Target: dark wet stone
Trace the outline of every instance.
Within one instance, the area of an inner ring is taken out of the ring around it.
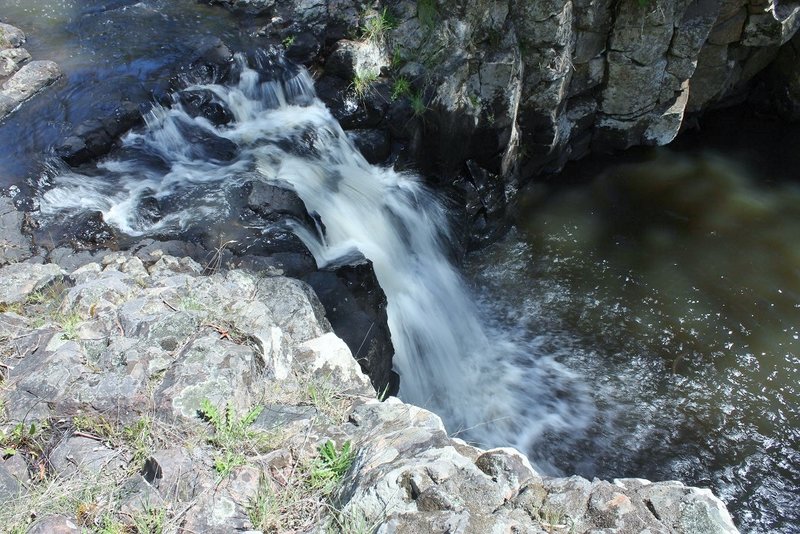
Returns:
[[[188,114],[193,117],[203,117],[209,120],[213,124],[217,126],[228,124],[235,119],[232,112],[216,97],[212,91],[203,89],[182,91],[178,93],[178,99]]]
[[[276,221],[288,216],[300,221],[306,220],[308,216],[304,203],[294,191],[274,185],[256,181],[251,183],[251,188],[247,200],[247,206],[267,220]]]
[[[319,52],[321,47],[319,42],[315,36],[309,32],[296,33],[290,37],[291,41],[286,50],[286,57],[293,61],[304,64],[308,64],[314,60]]]
[[[229,161],[235,158],[238,152],[238,148],[235,143],[225,138],[216,135],[207,130],[202,129],[189,126],[182,127],[184,137],[190,146],[190,152],[192,157],[196,159],[204,159],[220,161]]]
[[[388,109],[390,100],[388,92],[388,85],[380,83],[373,85],[370,91],[361,98],[355,97],[349,89],[350,83],[334,76],[326,76],[319,80],[316,85],[317,95],[329,108],[344,129],[372,128],[378,125],[384,118]]]
[[[388,131],[384,129],[365,129],[361,130],[352,130],[347,132],[348,136],[353,142],[367,161],[373,164],[383,163],[388,157],[390,153],[390,137]]]
[[[345,341],[364,372],[369,376],[372,383],[377,391],[384,391],[387,387],[390,394],[396,393],[400,379],[392,369],[392,359],[394,352],[388,328],[386,314],[386,298],[375,277],[371,264],[365,263],[361,265],[340,267],[336,272],[318,271],[303,278],[316,292],[326,311],[326,315],[335,333]]]
[[[115,248],[116,235],[113,229],[104,221],[102,213],[98,211],[86,212],[76,217],[71,227],[67,228],[63,239],[70,240],[77,249]]]
[[[125,102],[113,111],[111,115],[102,119],[91,119],[78,125],[56,150],[56,154],[73,167],[107,154],[115,145],[118,139],[125,133],[142,122],[142,116],[138,105],[132,102]]]

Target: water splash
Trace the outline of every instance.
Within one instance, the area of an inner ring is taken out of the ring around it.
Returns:
[[[577,432],[591,421],[590,397],[578,378],[550,357],[538,353],[536,342],[511,342],[512,332],[488,328],[458,271],[447,259],[448,219],[440,202],[414,175],[368,164],[324,105],[315,96],[309,73],[268,55],[258,55],[254,66],[238,55],[235,84],[191,86],[187,90],[210,90],[236,119],[228,126],[216,126],[203,118],[192,118],[176,99],[171,108],[157,107],[147,117],[145,130],[125,136],[120,154],[99,164],[97,175],[89,176],[67,171],[54,178],[54,186],[41,197],[41,213],[56,216],[87,209],[101,211],[105,221],[128,235],[177,234],[202,221],[237,216],[225,202],[226,193],[255,178],[293,188],[324,226],[324,232],[298,224],[292,228],[312,253],[320,267],[345,263],[356,253],[368,258],[386,295],[388,321],[395,350],[394,365],[401,379],[400,398],[439,413],[450,431],[484,446],[514,445],[527,451],[548,433]],[[227,158],[230,145],[236,146],[235,155]]]

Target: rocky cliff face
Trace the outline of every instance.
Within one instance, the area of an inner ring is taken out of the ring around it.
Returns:
[[[561,0],[529,2],[502,0],[405,0],[393,3],[346,0],[332,3],[284,1],[219,0],[224,3],[272,18],[262,32],[283,42],[289,56],[316,68],[320,93],[342,123],[366,148],[367,158],[377,162],[401,144],[414,165],[441,177],[446,184],[454,184],[464,204],[471,233],[490,237],[520,182],[537,174],[558,171],[569,159],[638,145],[665,145],[694,117],[706,109],[747,99],[754,78],[780,56],[764,92],[754,94],[773,110],[797,109],[796,45],[789,42],[800,25],[800,4],[776,0]]]
[[[172,257],[152,247],[146,254],[115,253],[67,272],[57,264],[13,263],[0,269],[0,497],[0,522],[12,532],[227,532],[242,530],[268,532],[527,532],[588,531],[718,533],[737,532],[722,503],[707,490],[688,488],[676,482],[652,483],[642,480],[595,481],[542,477],[519,452],[509,449],[481,450],[448,436],[438,416],[393,398],[381,403],[344,342],[333,334],[310,287],[296,280],[235,270],[207,275],[193,259]]]

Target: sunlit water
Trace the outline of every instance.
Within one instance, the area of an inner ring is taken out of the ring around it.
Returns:
[[[247,26],[250,22],[230,15],[225,10],[191,0],[0,0],[0,19],[23,29],[27,37],[25,47],[36,60],[53,60],[59,64],[65,77],[0,122],[0,189],[13,184],[25,190],[53,148],[83,120],[108,117],[123,99],[145,104],[152,100],[153,89],[166,84],[179,66],[184,65],[193,51],[214,39],[221,38],[231,46],[248,46],[252,41]]]
[[[796,532],[800,527],[800,221],[800,187],[792,185],[761,186],[731,161],[710,155],[680,155],[661,150],[648,162],[612,167],[591,184],[563,190],[545,199],[534,193],[521,210],[517,229],[503,241],[471,257],[469,269],[490,314],[506,326],[516,325],[520,338],[541,339],[542,351],[554,354],[592,386],[595,411],[592,425],[575,440],[555,435],[538,443],[531,454],[549,459],[560,472],[602,477],[629,476],[678,480],[712,488],[727,502],[743,532]]]
[[[37,185],[43,212],[54,221],[85,211],[99,211],[122,235],[184,236],[194,228],[223,232],[243,225],[239,187],[253,179],[293,186],[324,225],[325,233],[298,225],[295,229],[322,264],[347,261],[360,254],[370,257],[389,299],[389,314],[403,398],[438,411],[454,433],[485,446],[511,444],[522,447],[546,473],[676,479],[713,488],[725,500],[744,532],[798,531],[800,482],[798,430],[798,327],[800,323],[800,194],[788,184],[763,187],[721,158],[664,155],[653,163],[611,172],[594,183],[529,201],[514,231],[503,241],[470,257],[465,278],[475,291],[469,292],[443,254],[447,239],[446,214],[416,177],[366,165],[313,94],[301,71],[277,77],[269,64],[255,70],[240,58],[243,76],[233,85],[211,87],[236,115],[236,122],[220,128],[187,116],[178,105],[156,108],[146,117],[148,126],[125,137],[125,148],[79,174],[62,168],[40,172],[54,143],[77,123],[112,110],[122,98],[147,99],[154,85],[163,84],[185,57],[211,35],[233,44],[247,42],[234,18],[191,0],[166,0],[101,2],[0,0],[2,15],[27,30],[34,58],[58,60],[67,78],[0,124],[0,185]],[[187,148],[186,131],[203,132],[237,143],[237,155],[229,161],[214,161],[202,145]]]
[[[260,52],[250,63],[241,55],[237,57],[237,80],[229,85],[190,86],[186,89],[210,89],[236,119],[229,125],[216,127],[203,118],[191,118],[177,101],[170,107],[157,106],[145,117],[146,127],[123,137],[121,150],[100,162],[90,173],[60,169],[46,180],[49,186],[38,201],[41,215],[54,222],[88,211],[101,211],[104,221],[128,236],[180,235],[196,227],[226,221],[234,224],[239,214],[228,200],[247,180],[260,180],[294,189],[321,225],[310,229],[297,221],[291,227],[313,254],[319,266],[338,265],[362,256],[370,260],[386,297],[388,322],[395,350],[394,367],[400,376],[400,397],[441,415],[451,432],[482,445],[515,445],[528,450],[548,432],[572,434],[590,421],[592,406],[587,402],[589,386],[527,339],[510,340],[506,330],[483,323],[460,275],[447,256],[448,222],[440,204],[415,176],[368,164],[315,94],[307,71],[286,65],[278,56]],[[221,161],[196,138],[223,140],[236,146],[236,156]]]

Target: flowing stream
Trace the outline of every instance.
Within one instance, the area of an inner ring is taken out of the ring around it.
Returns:
[[[3,15],[29,30],[28,48],[36,59],[56,59],[67,78],[0,124],[0,186],[27,186],[42,214],[57,226],[94,211],[124,236],[184,237],[198,231],[221,234],[243,226],[254,236],[287,229],[258,227],[243,218],[241,187],[255,179],[295,190],[318,225],[291,225],[322,267],[370,259],[388,300],[388,316],[403,399],[438,412],[452,433],[483,446],[515,445],[547,474],[672,479],[712,488],[727,504],[744,532],[800,532],[800,407],[798,326],[800,322],[800,194],[790,179],[765,185],[723,157],[660,151],[628,166],[592,161],[584,167],[596,180],[569,188],[532,188],[507,238],[468,257],[463,273],[448,261],[450,231],[442,204],[417,176],[367,164],[314,93],[309,74],[269,54],[238,55],[233,83],[185,88],[210,91],[235,119],[223,127],[187,113],[178,101],[151,109],[144,126],[124,136],[122,148],[78,173],[43,156],[71,126],[113,108],[124,97],[137,101],[170,78],[174,65],[210,36],[220,36],[236,50],[253,50],[245,23],[221,10],[186,0],[106,1],[0,0]],[[772,153],[770,172],[798,155]],[[792,146],[791,138],[772,145]]]
[[[259,52],[250,67],[243,55],[237,56],[238,83],[230,85],[191,85],[185,90],[211,90],[236,119],[230,125],[216,127],[203,117],[190,117],[177,100],[169,108],[157,106],[146,116],[145,130],[128,134],[119,153],[100,162],[96,174],[88,175],[62,169],[49,179],[53,183],[40,200],[41,215],[55,219],[86,211],[100,211],[105,221],[127,235],[178,235],[198,226],[235,217],[234,207],[227,201],[246,180],[259,179],[294,189],[325,230],[295,224],[293,229],[308,247],[320,267],[345,263],[362,256],[370,260],[387,299],[388,321],[395,349],[394,366],[401,378],[400,398],[439,413],[451,432],[485,446],[513,445],[527,451],[547,432],[576,432],[591,421],[591,405],[578,377],[546,354],[537,354],[535,344],[509,341],[505,331],[485,326],[460,275],[446,257],[448,225],[443,207],[415,176],[368,164],[323,104],[317,100],[307,71],[287,66],[278,58]],[[237,146],[236,157],[216,158],[220,147]]]

